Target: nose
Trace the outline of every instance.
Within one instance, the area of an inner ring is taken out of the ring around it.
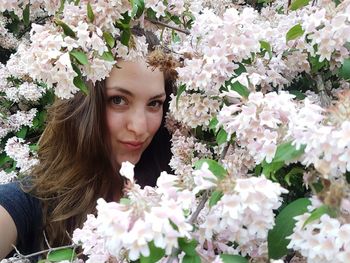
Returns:
[[[138,138],[143,136],[147,131],[147,118],[146,113],[144,109],[135,109],[129,113],[127,124],[127,130],[128,130],[133,133]]]

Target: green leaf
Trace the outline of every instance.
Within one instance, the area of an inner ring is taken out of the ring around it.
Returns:
[[[120,204],[127,205],[131,204],[131,200],[127,198],[121,198],[119,201]]]
[[[320,57],[321,56],[317,55],[314,57],[309,56],[309,63],[311,67],[311,73],[314,74],[319,72],[323,67],[327,66],[328,62],[327,60],[323,60],[322,62],[319,61]]]
[[[29,127],[25,126],[21,128],[16,134],[17,137],[20,138],[24,139],[27,133],[28,129],[28,128]]]
[[[306,97],[307,96],[298,90],[290,90],[289,93],[297,97],[296,98],[296,99],[301,100],[305,99]]]
[[[296,216],[303,214],[307,212],[307,208],[311,203],[308,198],[300,198],[287,205],[278,215],[275,221],[275,226],[268,233],[268,254],[271,259],[278,259],[286,255],[288,251],[287,246],[290,242],[290,240],[285,238],[292,234],[296,222],[294,218]]]
[[[227,174],[227,172],[217,161],[209,159],[201,159],[194,163],[195,169],[201,169],[203,163],[207,163],[209,166],[208,170],[209,169],[218,179],[224,179]]]
[[[6,153],[2,153],[1,155],[0,153],[0,167],[7,163],[8,162],[13,160],[9,157],[9,155],[8,157]]]
[[[66,248],[64,249],[56,250],[49,253],[47,257],[48,260],[53,262],[57,262],[65,260],[67,260],[71,261],[71,260],[76,258],[76,254],[74,250],[70,248]]]
[[[238,63],[239,68],[238,66],[238,68],[234,70],[235,74],[238,76],[245,72],[246,72],[246,68],[245,67],[242,63]]]
[[[23,21],[25,26],[29,26],[30,22],[30,4],[28,3],[23,11]]]
[[[302,174],[303,174],[304,171],[305,170],[299,167],[295,167],[293,168],[292,168],[284,178],[284,179],[288,185],[289,186],[291,186],[290,178],[295,175]]]
[[[90,2],[88,2],[87,7],[87,14],[89,21],[90,22],[92,23],[93,22],[95,18]]]
[[[239,255],[233,255],[225,254],[221,254],[220,257],[224,263],[248,263],[248,260],[245,258]]]
[[[55,19],[55,24],[59,26],[63,29],[64,33],[67,36],[71,36],[69,37],[75,38],[76,36],[75,32],[66,24],[62,21],[58,19]]]
[[[237,92],[237,93],[243,97],[248,98],[250,92],[245,86],[240,83],[240,82],[237,81],[232,84],[231,85],[231,90],[233,90]]]
[[[148,257],[144,257],[142,254],[140,258],[140,263],[153,263],[159,261],[165,254],[165,253],[164,249],[156,247],[154,244],[153,240],[152,242],[148,243],[148,245],[150,250],[150,254]]]
[[[185,238],[179,238],[178,241],[179,247],[184,251],[186,255],[192,256],[196,256],[197,254],[196,250],[195,250],[198,244],[198,241],[194,239],[190,240],[186,240]]]
[[[341,67],[338,72],[338,76],[346,80],[350,80],[350,58],[346,59],[345,59]]]
[[[223,196],[223,192],[221,191],[215,190],[217,191],[214,191],[211,195],[210,199],[209,200],[209,206],[210,208],[217,204],[218,200],[219,202],[220,200]]]
[[[286,142],[288,143],[285,143],[278,145],[275,155],[272,161],[273,162],[281,162],[290,161],[295,159],[301,156],[304,152],[306,145],[302,145],[298,151],[295,146],[293,146],[291,142]]]
[[[82,75],[82,74],[79,68],[75,63],[71,63],[72,65],[73,70],[77,73],[80,78]]]
[[[68,53],[70,54],[70,55],[77,59],[78,62],[83,65],[87,65],[88,63],[88,59],[85,53],[81,51],[74,50]]]
[[[216,127],[218,123],[218,121],[216,117],[214,117],[210,120],[209,125],[209,129],[215,131],[216,131]]]
[[[103,53],[101,57],[103,59],[107,61],[108,61],[112,62],[115,61],[113,54],[109,51],[107,51]]]
[[[291,11],[292,9],[293,11],[298,9],[309,4],[310,0],[295,0],[291,3],[290,7]]]
[[[186,89],[186,85],[184,84],[183,84],[178,88],[176,98],[176,107],[178,110],[178,105],[179,99],[181,95]]]
[[[82,79],[81,77],[77,76],[73,79],[73,84],[78,88],[86,95],[88,94],[88,89],[85,83]]]
[[[107,44],[110,48],[113,48],[115,44],[115,40],[112,35],[108,32],[104,32],[103,35],[104,38]]]
[[[126,46],[128,46],[130,38],[131,38],[131,32],[130,28],[125,28],[127,29],[122,30],[121,37],[121,43]]]
[[[39,148],[39,145],[35,144],[31,144],[33,145],[29,145],[30,150],[33,152],[37,152]]]
[[[308,224],[314,221],[319,219],[322,215],[327,214],[331,217],[336,217],[336,215],[337,215],[335,210],[326,205],[323,205],[315,209],[311,212],[311,214],[304,223],[303,226],[304,227]]]
[[[266,50],[268,53],[271,60],[272,56],[272,48],[269,42],[261,40],[260,42],[259,40],[261,49]]]
[[[145,6],[144,0],[131,0],[132,9],[131,16],[133,18],[138,18],[143,14]]]
[[[262,174],[264,174],[267,178],[271,178],[276,172],[284,166],[284,162],[276,162],[266,163],[266,161],[265,160],[262,164]]]
[[[216,141],[218,145],[220,145],[226,142],[227,142],[228,135],[226,131],[222,128],[220,128],[216,136]]]
[[[192,256],[186,254],[183,258],[182,263],[201,263],[201,260],[199,256],[198,255]]]
[[[300,24],[298,24],[294,26],[287,32],[286,37],[286,42],[287,42],[294,39],[298,38],[304,34],[304,30],[302,28]]]

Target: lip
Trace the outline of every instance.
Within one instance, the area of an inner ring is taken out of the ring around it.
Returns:
[[[142,148],[143,144],[143,142],[135,141],[121,141],[120,143],[126,148],[130,150],[137,150]]]

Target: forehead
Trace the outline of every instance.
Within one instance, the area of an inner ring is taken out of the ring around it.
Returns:
[[[158,69],[152,69],[143,59],[138,61],[118,61],[116,66],[111,71],[109,76],[106,80],[106,86],[107,90],[115,88],[122,88],[127,90],[134,94],[137,94],[141,92],[152,95],[157,94],[164,92],[164,76],[162,72]]]

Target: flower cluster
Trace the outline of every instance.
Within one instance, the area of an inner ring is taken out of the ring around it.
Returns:
[[[35,157],[30,149],[29,145],[25,143],[23,139],[15,137],[11,137],[7,142],[5,147],[5,151],[8,156],[16,161],[16,165],[20,170],[21,173],[24,173],[28,171],[35,165],[39,162],[38,161]]]
[[[88,262],[105,262],[110,256],[120,260],[126,255],[131,260],[136,260],[142,256],[147,257],[150,253],[149,244],[152,242],[156,247],[164,249],[166,255],[170,255],[173,248],[178,248],[178,238],[183,237],[191,238],[190,232],[193,227],[187,222],[182,209],[189,207],[188,202],[192,202],[194,198],[189,191],[185,192],[181,195],[175,195],[176,189],[174,185],[177,179],[174,176],[164,173],[157,180],[158,189],[154,189],[147,187],[142,190],[133,180],[133,165],[129,163],[123,163],[120,173],[129,179],[129,184],[127,187],[128,202],[124,204],[112,202],[108,203],[101,199],[98,200],[97,211],[97,217],[90,215],[83,228],[75,230],[73,237],[74,242],[81,243],[86,255],[91,255]],[[176,225],[175,229],[172,224]]]
[[[180,96],[177,100],[174,95],[171,95],[172,100],[171,100],[169,109],[172,114],[174,119],[191,128],[194,128],[198,126],[208,127],[210,121],[217,113],[219,109],[220,104],[219,100],[213,97],[210,97],[196,93],[192,94],[186,94],[186,96]]]
[[[230,254],[236,254],[240,253],[244,255],[248,254],[253,257],[266,256],[266,250],[258,248],[266,242],[268,230],[272,228],[274,224],[274,214],[273,210],[280,206],[282,201],[281,194],[288,192],[278,184],[272,182],[264,177],[234,178],[234,175],[230,175],[222,181],[215,177],[208,168],[208,164],[204,163],[201,168],[195,172],[195,182],[198,190],[211,189],[219,189],[223,191],[224,195],[214,206],[203,211],[200,220],[198,235],[198,239],[203,249],[207,247],[205,254],[210,255],[214,257],[217,250]],[[229,245],[230,240],[234,240],[238,246]]]
[[[332,218],[327,214],[322,215],[319,219],[308,223],[305,221],[311,216],[310,212],[308,212],[299,216],[295,217],[296,223],[293,233],[290,237],[291,241],[288,246],[288,247],[300,252],[306,258],[308,263],[321,262],[329,263],[330,262],[342,263],[349,262],[350,258],[350,223],[345,223],[336,218]]]
[[[278,94],[274,92],[264,94],[260,92],[251,92],[247,101],[223,107],[217,116],[218,120],[218,125],[223,127],[230,137],[235,132],[240,147],[247,148],[250,155],[254,157],[256,163],[259,164],[265,159],[269,163],[275,155],[278,144],[283,140],[286,133],[286,127],[291,117],[296,111],[296,105],[293,101],[294,96],[285,92],[281,92]]]

